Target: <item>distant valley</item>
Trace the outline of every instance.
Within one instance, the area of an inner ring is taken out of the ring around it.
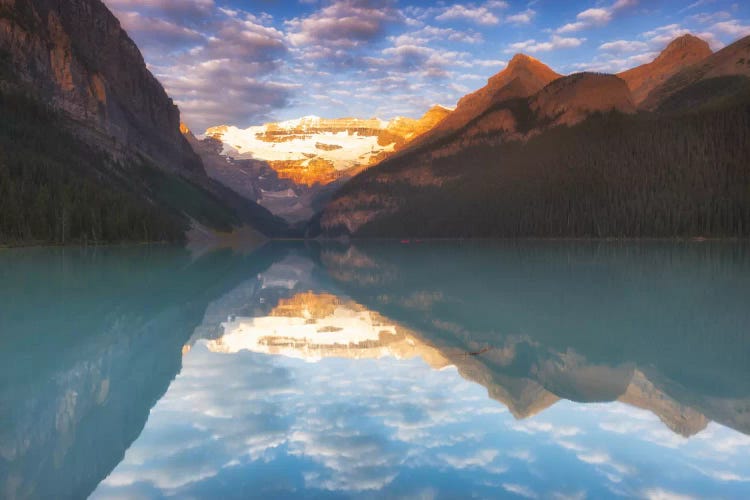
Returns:
[[[391,120],[346,118],[338,119],[326,119],[315,116],[241,129],[234,126],[224,125],[208,128],[199,140],[185,124],[183,131],[195,150],[203,159],[208,174],[236,191],[291,222],[298,222],[310,219],[334,191],[346,181],[369,166],[377,164],[430,130],[450,114],[450,110],[441,106],[434,106],[419,119],[398,117]]]

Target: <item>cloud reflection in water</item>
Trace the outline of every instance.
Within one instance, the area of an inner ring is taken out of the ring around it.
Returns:
[[[564,353],[567,365],[539,358],[537,373],[559,382],[561,391],[585,392],[588,377],[608,376],[614,381],[594,387],[594,393],[616,385],[620,401],[583,404],[557,398],[528,378],[501,376],[477,365],[475,355],[432,347],[422,335],[330,289],[314,284],[309,263],[290,281],[290,261],[282,261],[260,276],[254,300],[269,306],[259,315],[232,314],[216,335],[197,340],[183,360],[183,368],[163,399],[157,403],[141,436],[127,452],[123,461],[97,489],[94,498],[137,497],[318,497],[361,496],[455,497],[598,498],[605,496],[660,498],[714,494],[737,498],[750,487],[750,437],[705,419],[701,414],[659,392],[644,373],[634,368],[590,364],[575,352]],[[489,357],[502,365],[526,350],[528,339],[510,338]],[[515,405],[525,396],[524,410],[509,411],[500,401]]]

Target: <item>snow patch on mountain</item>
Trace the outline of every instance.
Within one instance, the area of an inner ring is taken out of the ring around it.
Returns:
[[[318,157],[330,161],[336,170],[346,170],[364,164],[368,164],[379,154],[395,151],[395,141],[385,145],[379,145],[379,135],[364,135],[357,131],[342,130],[338,131],[312,131],[301,123],[313,125],[312,117],[307,117],[299,120],[277,123],[279,129],[289,131],[288,135],[279,137],[279,132],[265,126],[254,126],[244,129],[231,126],[224,128],[220,135],[208,130],[205,135],[220,138],[223,144],[222,154],[238,159],[254,159],[273,162],[301,161],[300,166],[308,166],[312,159]],[[269,136],[279,139],[277,141],[269,141]]]

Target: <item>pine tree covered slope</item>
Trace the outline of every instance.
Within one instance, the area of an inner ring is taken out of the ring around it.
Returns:
[[[391,159],[351,180],[332,200],[311,226],[311,232],[328,236],[383,237],[743,237],[750,236],[750,82],[744,65],[750,39],[741,40],[667,80],[669,92],[655,91],[662,98],[652,97],[654,111],[635,110],[630,92],[623,81],[611,75],[580,74],[559,78],[535,95],[498,102],[478,114],[461,129]],[[679,75],[694,74],[698,67],[701,74],[716,77],[685,78]]]
[[[231,207],[226,200],[189,179],[156,167],[146,158],[133,157],[118,160],[70,132],[67,117],[26,94],[10,91],[0,91],[0,196],[0,244],[55,244],[163,241],[182,241],[192,222],[225,231],[247,223],[250,216],[242,214],[252,211],[253,223],[265,231],[273,232],[277,220],[263,209],[247,201],[247,207]],[[218,193],[226,188],[217,185]]]
[[[0,244],[43,244],[104,243],[134,241],[184,241],[186,231],[197,224],[220,232],[248,226],[265,236],[287,235],[287,225],[268,211],[207,177],[202,162],[179,132],[179,111],[156,79],[149,72],[137,47],[122,29],[114,16],[100,0],[0,0]]]
[[[344,233],[362,237],[739,237],[750,234],[750,99],[744,105],[708,113],[688,115],[679,119],[627,116],[617,113],[597,115],[574,127],[560,127],[529,141],[471,147],[456,154],[435,160],[430,167],[431,184],[425,181],[416,186],[406,157],[383,166],[377,171],[368,171],[344,188],[333,204],[355,200],[366,215],[359,220],[351,218],[353,211],[346,210],[340,220],[362,222],[357,226],[324,226],[330,236]]]

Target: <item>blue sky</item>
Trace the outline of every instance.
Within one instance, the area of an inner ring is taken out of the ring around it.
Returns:
[[[586,70],[614,72],[650,61],[672,38],[688,32],[703,37],[716,49],[750,33],[750,2],[731,0],[524,0],[489,0],[470,2],[398,0],[105,0],[140,47],[148,64],[180,107],[185,122],[197,131],[222,123],[243,126],[313,114],[330,118],[347,116],[391,118],[398,115],[418,117],[434,104],[453,106],[460,97],[484,85],[488,77],[500,71],[515,52],[523,52],[535,56],[562,74]]]

